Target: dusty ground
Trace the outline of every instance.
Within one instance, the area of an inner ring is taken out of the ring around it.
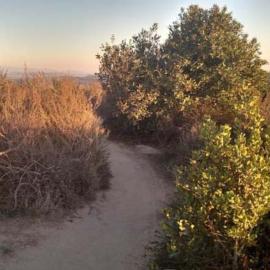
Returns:
[[[37,224],[30,224],[28,220],[19,228],[13,225],[9,227],[6,234],[0,237],[2,253],[7,253],[6,258],[0,262],[0,270],[7,270],[115,270],[136,270],[143,269],[145,246],[153,239],[160,220],[160,210],[165,204],[170,189],[165,182],[152,167],[147,156],[151,154],[159,154],[155,150],[141,145],[136,147],[129,147],[111,142],[109,146],[111,157],[111,166],[113,175],[111,189],[100,195],[90,208],[86,208],[79,211],[76,218],[70,218],[61,224],[49,226],[45,223]],[[12,243],[12,236],[16,241]]]

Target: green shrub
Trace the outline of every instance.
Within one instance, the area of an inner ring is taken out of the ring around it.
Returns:
[[[226,125],[219,126],[209,118],[202,125],[200,135],[204,145],[202,149],[193,152],[189,167],[179,167],[177,174],[177,195],[176,200],[172,207],[166,211],[166,221],[163,226],[165,235],[165,242],[156,263],[161,267],[169,267],[177,269],[250,269],[245,267],[252,264],[247,255],[248,248],[255,245],[255,241],[258,237],[256,228],[270,209],[270,169],[269,149],[270,137],[263,134],[262,127],[263,119],[259,116],[258,98],[250,98],[245,109],[240,103],[233,105],[239,112],[233,127]],[[239,126],[241,117],[246,115],[250,119],[249,124]]]
[[[103,114],[105,121],[109,125],[112,130],[117,129],[119,133],[124,132],[130,133],[137,132],[144,132],[151,131],[155,125],[154,116],[154,108],[158,98],[157,85],[159,76],[157,71],[158,69],[159,59],[158,57],[160,49],[159,41],[160,37],[156,34],[158,25],[154,24],[149,31],[143,30],[137,35],[132,38],[129,42],[124,41],[119,45],[113,45],[106,44],[102,46],[102,54],[97,56],[100,62],[99,78],[104,88],[106,95],[105,104],[103,104]]]
[[[166,70],[168,70],[169,76],[173,82],[171,92],[171,104],[182,123],[194,123],[194,121],[200,122],[206,113],[215,119],[216,114],[220,114],[219,108],[216,104],[218,96],[221,92],[235,90],[244,83],[250,87],[262,93],[266,92],[268,83],[267,72],[261,68],[267,62],[260,58],[260,54],[259,45],[256,39],[249,39],[247,35],[243,32],[243,26],[233,18],[226,8],[220,8],[215,5],[209,9],[204,9],[192,4],[187,10],[182,9],[178,20],[171,25],[169,36],[164,45],[164,52],[166,60]],[[222,113],[226,113],[226,108],[222,108]]]
[[[261,68],[266,62],[260,58],[260,51],[258,42],[254,39],[250,40],[244,32],[241,24],[235,20],[226,8],[220,8],[215,5],[209,9],[204,9],[192,4],[187,10],[182,9],[178,20],[169,27],[169,36],[162,45],[157,34],[157,27],[156,23],[149,31],[143,30],[128,42],[124,41],[119,45],[107,44],[102,47],[102,52],[98,57],[100,61],[99,77],[107,95],[105,106],[109,125],[115,126],[118,133],[145,134],[150,133],[151,135],[161,133],[165,139],[167,134],[174,134],[178,136],[177,127],[187,125],[190,129],[195,122],[200,122],[205,114],[210,115],[219,122],[222,115],[217,99],[221,92],[235,90],[244,83],[250,88],[263,94],[268,90],[269,83],[267,72]],[[223,113],[226,108],[222,108]]]

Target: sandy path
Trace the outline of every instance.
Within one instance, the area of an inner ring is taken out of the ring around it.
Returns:
[[[142,265],[145,245],[154,238],[154,231],[158,227],[160,216],[160,210],[164,205],[167,195],[168,188],[163,180],[154,170],[146,156],[148,149],[143,147],[129,148],[123,145],[111,143],[109,147],[111,155],[111,165],[113,177],[111,181],[112,185],[110,190],[106,192],[104,197],[101,193],[96,202],[92,204],[90,215],[88,208],[80,211],[80,218],[71,223],[67,221],[60,229],[49,228],[46,232],[46,237],[36,246],[29,247],[19,252],[14,258],[4,265],[1,269],[10,270],[120,270],[132,270],[145,269]]]

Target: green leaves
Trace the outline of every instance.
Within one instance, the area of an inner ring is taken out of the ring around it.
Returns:
[[[201,269],[207,269],[210,259],[225,269],[231,269],[235,267],[242,270],[241,265],[245,257],[246,248],[254,244],[256,237],[256,226],[270,210],[270,170],[269,149],[265,149],[262,137],[261,121],[256,112],[248,112],[254,126],[250,125],[248,135],[245,129],[239,130],[234,134],[233,128],[228,125],[219,126],[208,117],[202,124],[200,135],[204,143],[204,147],[194,152],[189,166],[184,167],[178,172],[177,187],[177,199],[167,215],[166,230],[167,237],[174,247],[167,252],[180,253],[174,260],[179,269],[191,269],[202,260],[206,261],[205,265],[201,263]],[[207,248],[198,250],[198,245],[203,242],[208,242]],[[190,261],[185,260],[184,256],[188,256]],[[232,260],[236,255],[237,261]],[[196,250],[196,256],[193,255]]]
[[[244,93],[244,84],[255,96],[265,94],[269,83],[267,73],[261,69],[265,61],[260,58],[259,43],[254,39],[250,39],[244,34],[242,25],[233,18],[226,8],[220,8],[216,5],[206,10],[192,4],[187,10],[182,9],[178,20],[169,27],[169,35],[164,43],[160,43],[160,37],[157,33],[157,23],[148,30],[143,30],[128,41],[122,41],[119,45],[111,44],[102,45],[102,54],[98,56],[100,63],[99,77],[107,94],[106,111],[106,116],[111,127],[115,125],[118,130],[137,134],[146,133],[162,133],[165,138],[167,130],[173,130],[176,126],[191,125],[202,120],[205,115],[209,115],[218,122],[231,124],[232,104],[227,109],[225,99],[237,97]]]
[[[158,114],[159,105],[157,106],[159,95],[158,87],[160,74],[159,73],[160,45],[159,41],[160,37],[157,33],[157,24],[155,24],[148,30],[143,30],[137,35],[133,36],[129,42],[124,41],[118,45],[111,45],[107,44],[102,47],[102,55],[99,55],[100,65],[99,77],[107,94],[107,101],[104,107],[106,108],[105,116],[108,120],[111,128],[115,127],[119,130],[125,131],[145,131],[146,133],[156,124],[155,119]]]
[[[220,121],[219,113],[220,105],[213,109],[216,98],[218,100],[221,94],[231,91],[236,97],[238,89],[243,87],[243,83],[257,95],[264,94],[268,88],[268,74],[261,68],[266,62],[260,58],[259,43],[254,39],[249,39],[247,35],[243,33],[243,28],[241,24],[234,20],[226,8],[220,8],[215,5],[210,9],[203,9],[195,5],[191,5],[187,10],[182,9],[179,15],[179,20],[170,26],[170,31],[169,36],[164,45],[163,50],[167,56],[166,61],[166,69],[169,73],[171,78],[175,78],[173,81],[174,85],[171,91],[175,94],[171,96],[175,104],[175,108],[179,108],[180,101],[174,97],[181,97],[183,100],[190,96],[194,101],[190,103],[186,110],[182,113],[184,121],[201,121],[205,114],[211,115],[215,120]],[[226,111],[226,108],[222,107],[222,112]],[[200,98],[195,102],[196,97]]]

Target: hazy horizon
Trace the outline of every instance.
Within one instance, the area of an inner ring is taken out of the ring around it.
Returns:
[[[79,0],[79,1],[64,0],[52,1],[30,0],[26,1],[18,0],[8,1],[0,0],[1,7],[0,14],[1,18],[0,29],[0,68],[9,70],[18,69],[23,70],[25,63],[30,69],[41,70],[53,70],[57,72],[69,72],[87,74],[93,74],[98,71],[98,62],[95,57],[102,43],[109,41],[111,36],[115,35],[116,43],[137,33],[143,28],[149,27],[156,21],[159,25],[159,32],[164,40],[168,33],[168,27],[177,17],[181,7],[186,7],[191,4],[198,4],[203,7],[210,7],[215,3],[221,6],[226,5],[236,19],[244,25],[244,31],[249,34],[250,38],[256,37],[261,45],[262,57],[270,62],[270,34],[267,28],[270,22],[268,14],[270,7],[270,1],[261,0],[259,4],[253,0],[244,1],[222,0],[213,1],[209,0],[193,1],[187,0],[183,1],[175,0],[166,1],[158,0],[150,0],[146,1],[138,0],[117,0],[112,3],[108,0],[98,1]],[[264,67],[270,71],[270,63]]]
[[[63,75],[68,75],[82,77],[92,75],[90,76],[95,75],[96,72],[91,73],[91,72],[80,70],[57,69],[52,68],[48,68],[44,67],[45,68],[29,67],[24,65],[20,67],[8,66],[10,67],[4,67],[0,66],[0,71],[2,71],[5,73],[7,73],[8,77],[14,78],[21,77],[21,75],[27,71],[27,73],[36,73],[41,72],[46,74]]]

